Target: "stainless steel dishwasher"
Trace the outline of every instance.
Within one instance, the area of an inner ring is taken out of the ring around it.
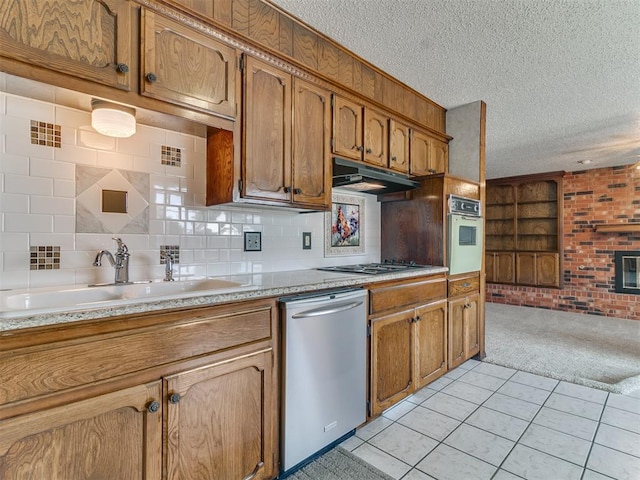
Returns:
[[[282,456],[282,470],[287,473],[297,469],[316,453],[350,433],[366,420],[366,308],[367,290],[352,289],[312,295],[288,297],[280,300],[283,320],[283,384],[281,428]]]

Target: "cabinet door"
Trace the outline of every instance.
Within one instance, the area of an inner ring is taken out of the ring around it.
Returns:
[[[161,382],[156,382],[129,388],[69,404],[11,418],[0,422],[0,479],[134,479],[157,480],[161,478],[162,462],[161,458],[162,438]]]
[[[467,301],[465,297],[453,299],[449,301],[448,312],[448,367],[451,369],[456,367],[465,361],[465,331],[464,320]]]
[[[421,307],[416,310],[415,337],[415,378],[414,383],[416,391],[447,372],[447,301],[444,300],[428,306]]]
[[[335,95],[333,96],[333,152],[337,155],[357,160],[362,160],[363,152],[363,107],[355,103]]]
[[[404,173],[409,173],[409,127],[394,120],[390,120],[389,161],[389,168]]]
[[[0,2],[0,49],[1,55],[46,68],[121,89],[130,90],[130,73],[132,57],[131,43],[132,39],[131,12],[131,3],[118,0],[52,0],[46,1],[14,0]]]
[[[433,174],[445,173],[447,171],[448,161],[448,143],[432,138],[430,141],[429,172]]]
[[[235,97],[236,57],[234,49],[146,9],[142,9],[142,30],[141,53],[142,65],[141,94],[208,112],[213,112],[230,117],[235,117],[236,113]]]
[[[294,79],[293,106],[294,110],[293,119],[293,146],[292,153],[293,175],[293,202],[296,203],[328,208],[330,203],[331,179],[330,125],[331,119],[330,92],[298,79]]]
[[[387,116],[374,111],[370,109],[365,109],[364,116],[364,161],[370,164],[386,168],[388,165],[388,124],[389,120]]]
[[[559,254],[555,253],[536,253],[536,275],[537,285],[547,287],[560,287],[560,277]]]
[[[414,310],[412,310],[390,315],[372,321],[371,350],[371,386],[372,390],[371,399],[371,415],[377,415],[403,398],[407,396],[413,391],[412,385],[413,369],[412,371],[414,344],[413,333]]]
[[[275,438],[276,424],[274,417],[272,366],[272,351],[268,350],[217,363],[171,376],[165,379],[164,391],[167,396],[165,448],[168,480],[188,480],[205,478],[211,480],[272,478],[274,474]]]
[[[261,62],[252,57],[247,57],[245,66],[244,129],[244,152],[242,164],[243,192],[244,197],[290,202],[292,197],[291,166],[291,76],[277,68]]]
[[[516,255],[516,282],[519,284],[532,285],[536,285],[536,254],[529,252],[518,252]]]
[[[466,298],[466,302],[464,310],[465,349],[465,360],[469,359],[479,352],[480,334],[480,327],[479,323],[480,319],[479,314],[480,310],[479,305],[479,294],[474,294]]]
[[[495,267],[494,262],[494,253],[485,253],[485,261],[486,283],[492,283],[496,281],[496,278],[494,270]]]
[[[417,176],[421,176],[430,174],[429,169],[430,144],[429,143],[430,138],[421,132],[413,130],[412,129],[410,137],[410,174]]]
[[[514,283],[515,279],[515,256],[513,252],[509,252],[505,253],[495,253],[494,260],[494,264],[495,282],[500,283]]]

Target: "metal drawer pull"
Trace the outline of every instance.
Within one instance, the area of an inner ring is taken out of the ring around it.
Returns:
[[[153,401],[148,405],[147,410],[150,413],[155,413],[159,411],[160,405],[158,401]]]
[[[170,403],[175,404],[179,403],[181,397],[180,396],[178,393],[174,393],[170,395],[169,400]]]

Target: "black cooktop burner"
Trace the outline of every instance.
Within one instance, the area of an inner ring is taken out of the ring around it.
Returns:
[[[396,272],[431,267],[428,265],[418,265],[413,262],[405,263],[400,263],[384,262],[382,263],[372,263],[364,264],[342,265],[317,268],[317,270],[345,273],[364,274],[369,274],[371,275]]]

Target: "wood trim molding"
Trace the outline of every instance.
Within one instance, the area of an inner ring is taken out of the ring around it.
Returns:
[[[625,224],[612,224],[596,225],[594,230],[598,233],[627,233],[640,232],[640,224],[631,224],[627,223]]]
[[[174,3],[169,4],[162,0],[132,0],[137,4],[145,8],[149,9],[220,41],[244,53],[248,54],[302,79],[369,107],[384,111],[389,117],[418,128],[443,141],[447,142],[453,138],[442,131],[435,129],[401,113],[396,111],[372,98],[363,96],[349,87],[340,84],[317,71],[309,69],[291,56],[286,55],[286,60],[282,58],[283,54],[257,42],[234,31],[227,26],[218,23],[195,12],[191,12]],[[267,0],[261,0],[265,4],[319,36],[388,80],[393,82],[403,89],[407,90],[438,109],[446,110],[425,96],[362,59],[342,46]]]

